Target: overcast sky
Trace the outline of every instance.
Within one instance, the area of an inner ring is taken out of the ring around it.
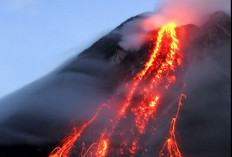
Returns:
[[[0,97],[1,97],[43,76],[64,62],[65,60],[78,53],[83,49],[86,48],[99,38],[127,19],[143,12],[154,11],[160,4],[160,0],[0,0]]]

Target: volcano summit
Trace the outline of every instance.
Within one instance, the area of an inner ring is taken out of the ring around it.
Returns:
[[[141,23],[147,18],[148,14],[142,14],[129,19],[74,58],[43,78],[30,84],[0,100],[0,156],[50,156],[54,157],[77,156],[175,156],[199,157],[212,156],[230,156],[230,97],[231,93],[230,88],[231,25],[230,16],[223,12],[216,12],[210,16],[204,24],[200,26],[192,24],[177,26],[173,23],[167,24],[160,28],[144,31]]]

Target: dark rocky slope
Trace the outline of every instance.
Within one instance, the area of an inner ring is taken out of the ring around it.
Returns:
[[[105,101],[114,91],[117,86],[124,81],[129,79],[141,69],[148,56],[150,50],[154,41],[147,41],[138,51],[125,51],[119,44],[121,36],[118,32],[129,22],[140,18],[144,18],[142,14],[128,20],[122,24],[113,31],[99,40],[72,60],[45,77],[7,96],[0,101],[0,156],[6,157],[13,156],[21,157],[32,156],[47,156],[53,148],[52,146],[56,146],[65,135],[70,132],[71,127],[70,123],[71,119],[76,119],[80,121],[86,121],[95,111],[98,105]],[[187,85],[186,90],[186,94],[188,98],[181,110],[180,118],[177,125],[177,140],[184,156],[194,157],[217,156],[230,156],[230,107],[230,99],[231,93],[230,89],[231,81],[230,71],[231,41],[231,21],[229,16],[222,12],[217,12],[211,16],[205,24],[199,27],[192,25],[186,25],[177,28],[177,32],[180,36],[181,51],[185,57],[184,66],[185,73],[182,77]],[[153,153],[156,154],[161,148],[156,146]],[[158,30],[154,30],[151,34],[156,34]]]

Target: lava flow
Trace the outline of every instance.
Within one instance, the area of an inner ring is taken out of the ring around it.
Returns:
[[[176,121],[179,115],[179,111],[181,106],[182,106],[182,102],[181,101],[183,97],[186,99],[186,95],[182,94],[181,95],[179,99],[177,112],[175,117],[173,118],[172,119],[170,128],[169,132],[170,136],[165,142],[161,151],[160,152],[159,156],[162,157],[170,156],[171,157],[182,157],[182,155],[178,147],[178,145],[176,141],[175,132]],[[167,149],[165,153],[165,148]]]
[[[86,128],[87,127],[95,120],[99,113],[106,104],[102,104],[99,108],[97,112],[95,114],[88,122],[83,124],[79,130],[78,132],[76,126],[74,126],[73,131],[73,133],[65,138],[62,142],[62,146],[60,147],[56,147],[49,156],[50,157],[68,157],[70,152],[70,151],[74,145],[75,141],[80,137],[82,133]]]
[[[91,144],[88,149],[83,154],[78,156],[95,156],[99,157],[110,156],[134,156],[140,154],[139,156],[143,156],[147,150],[146,146],[149,140],[145,135],[154,132],[155,128],[152,124],[159,119],[156,113],[158,107],[162,105],[162,101],[164,98],[164,92],[169,90],[170,86],[176,82],[176,69],[181,65],[182,59],[182,55],[180,54],[178,45],[179,41],[176,34],[175,25],[173,24],[169,24],[162,27],[158,32],[154,45],[154,49],[152,50],[150,55],[142,70],[135,75],[129,82],[125,83],[124,88],[128,91],[125,98],[121,104],[116,117],[111,117],[111,125],[103,128],[104,132],[100,133],[98,140]],[[50,157],[65,157],[69,156],[71,148],[73,147],[78,138],[86,128],[89,125],[95,120],[102,107],[100,108],[90,121],[82,126],[79,131],[75,128],[73,133],[65,139],[61,147],[56,148],[50,155]],[[181,104],[181,98],[180,98],[176,116],[172,119],[170,132],[170,136],[165,143],[160,153],[160,156],[164,156],[165,152],[164,148],[167,148],[169,152],[167,156],[174,157],[180,157],[181,155],[176,142],[175,135],[175,125]],[[117,137],[111,136],[117,132],[120,134]],[[115,148],[113,142],[117,144],[117,148]],[[111,107],[114,103],[107,104]]]

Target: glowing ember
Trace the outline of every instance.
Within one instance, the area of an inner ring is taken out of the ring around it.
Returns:
[[[149,118],[151,118],[153,115],[155,111],[155,108],[158,102],[159,98],[160,97],[156,96],[155,99],[148,104],[147,104],[143,102],[141,102],[140,106],[135,107],[137,108],[132,108],[132,112],[133,112],[135,116],[135,120],[136,126],[137,127],[140,134],[144,133],[146,131],[144,130],[147,122],[148,122]]]
[[[175,72],[177,67],[181,65],[182,57],[179,52],[178,43],[178,38],[177,38],[174,24],[168,24],[161,28],[158,32],[157,38],[150,56],[148,60],[144,65],[144,68],[134,76],[130,82],[125,84],[125,88],[128,92],[126,95],[125,99],[121,104],[117,116],[110,118],[111,126],[105,126],[104,131],[99,138],[99,142],[94,142],[85,152],[83,156],[92,156],[103,157],[109,155],[109,146],[110,148],[113,140],[112,134],[117,130],[120,122],[121,124],[125,119],[133,122],[127,127],[123,127],[120,131],[120,136],[124,138],[119,140],[119,146],[118,151],[116,148],[112,148],[114,155],[118,154],[128,156],[132,156],[139,151],[146,152],[147,148],[144,147],[144,143],[141,143],[140,140],[146,132],[147,125],[156,119],[156,112],[157,106],[161,105],[162,93],[158,91],[168,90],[171,84],[173,84],[176,80]],[[65,157],[69,155],[71,149],[78,138],[85,129],[89,125],[95,120],[102,107],[102,105],[98,111],[89,122],[83,125],[78,132],[75,127],[73,134],[64,139],[62,146],[57,148],[51,153],[50,157]],[[176,117],[172,119],[170,132],[170,136],[165,143],[160,155],[164,157],[164,149],[167,147],[170,157],[175,156],[180,157],[180,153],[175,138],[175,124],[179,113],[179,109],[182,101],[180,99]],[[132,138],[127,137],[129,133]]]

